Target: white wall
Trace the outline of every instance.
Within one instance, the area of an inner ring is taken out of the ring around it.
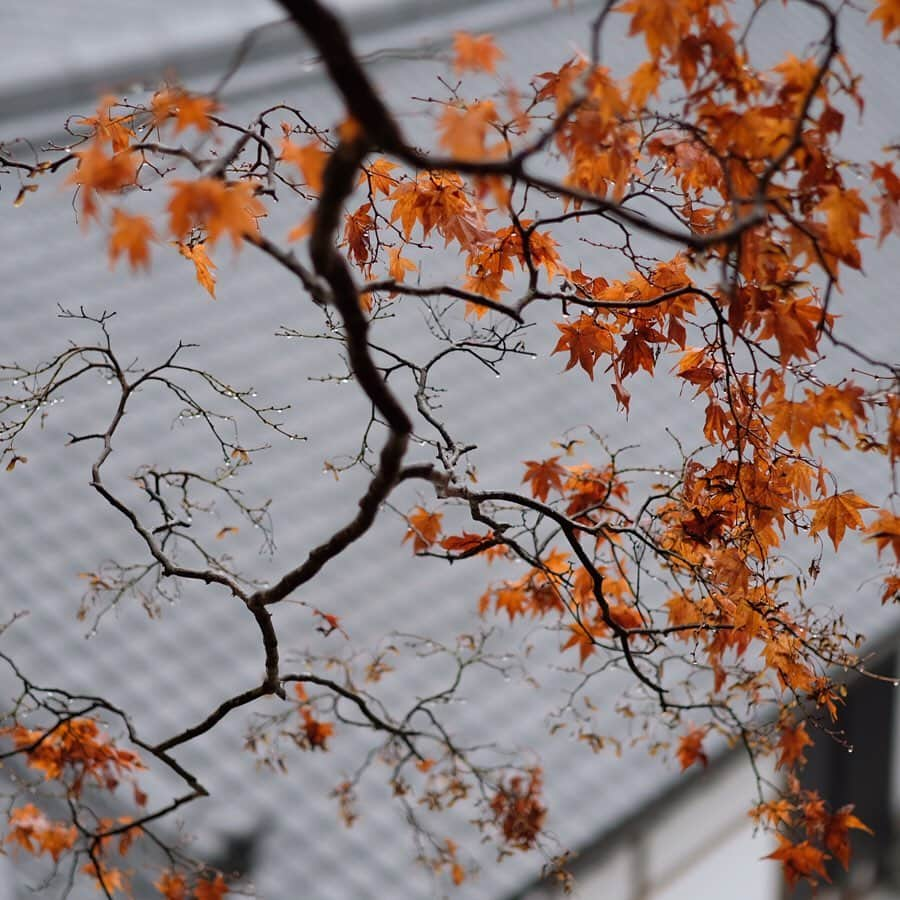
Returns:
[[[682,798],[658,813],[651,812],[612,852],[599,856],[594,864],[585,856],[573,896],[583,900],[723,900],[779,900],[782,882],[780,867],[776,862],[761,859],[775,847],[771,838],[761,833],[755,835],[748,811],[755,801],[755,781],[745,759],[739,755],[715,771],[704,775]]]

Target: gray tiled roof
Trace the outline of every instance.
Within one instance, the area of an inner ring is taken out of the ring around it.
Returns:
[[[353,451],[366,405],[354,385],[307,382],[308,375],[340,372],[341,363],[331,342],[275,339],[279,325],[317,330],[321,317],[292,279],[247,249],[232,260],[221,252],[219,300],[211,303],[177,257],[132,280],[108,271],[101,235],[74,227],[67,192],[46,184],[18,210],[0,215],[0,282],[4,288],[1,358],[39,359],[88,332],[55,319],[56,305],[118,310],[111,329],[122,356],[154,362],[180,339],[202,344],[193,357],[214,373],[277,403],[290,402],[289,423],[310,441],[279,444],[239,477],[250,497],[272,497],[278,552],[271,561],[244,530],[234,539],[235,553],[260,578],[271,578],[352,513],[363,479],[352,471],[337,484],[322,472],[322,460]],[[100,379],[87,390],[75,389],[22,444],[30,462],[2,480],[4,569],[0,583],[3,611],[27,608],[30,614],[4,637],[22,666],[39,682],[103,692],[129,710],[146,738],[161,738],[204,716],[218,701],[259,681],[262,659],[254,624],[223,592],[190,590],[155,623],[129,602],[108,616],[95,636],[73,617],[82,592],[77,574],[108,558],[141,559],[141,551],[118,516],[100,503],[87,485],[91,444],[62,448],[68,433],[106,416],[113,393]],[[236,713],[176,757],[201,774],[213,796],[184,810],[186,827],[200,835],[198,853],[213,853],[216,836],[269,823],[256,879],[260,897],[428,897],[445,891],[412,863],[412,841],[379,764],[361,788],[360,822],[344,831],[328,790],[357,767],[369,744],[366,734],[339,727],[329,754],[294,754],[286,777],[255,771],[251,755],[240,752],[246,717]],[[468,703],[448,707],[445,714],[467,735],[534,750],[545,763],[553,829],[564,845],[579,846],[661,792],[677,777],[669,767],[644,755],[593,754],[581,743],[547,734],[547,716],[564,704],[570,674],[558,669],[557,637],[525,626],[499,630],[491,641],[497,653],[518,652],[524,640],[535,646],[526,663],[541,691],[487,670],[473,670],[461,686]],[[489,371],[448,365],[446,418],[481,447],[475,458],[482,484],[517,485],[521,459],[547,456],[547,439],[585,421],[617,445],[638,444],[637,458],[655,464],[668,461],[658,427],[691,415],[690,405],[660,383],[636,390],[629,422],[617,415],[609,392],[573,372],[561,382],[559,358],[547,359],[553,339],[548,330],[534,340],[539,360],[512,360],[499,382]],[[303,591],[302,600],[338,615],[360,646],[396,630],[442,638],[485,628],[475,613],[478,594],[492,574],[477,563],[447,567],[434,560],[412,560],[401,521],[386,511],[375,529]],[[580,12],[545,12],[542,4],[481,3],[464,26],[497,32],[514,70],[530,71],[583,39]],[[126,491],[128,474],[141,462],[192,459],[197,466],[215,467],[217,461],[198,439],[199,423],[176,421],[178,409],[149,394],[141,397],[110,462]],[[147,6],[93,3],[108,37],[92,30],[96,51],[70,48],[71,23],[62,17],[45,44],[68,64],[127,51],[128,41],[102,46],[120,28],[108,15],[115,8],[143,60],[177,31],[158,6],[137,37],[127,24],[143,18]],[[895,266],[884,256],[867,258],[868,281],[848,278],[834,311],[863,314],[853,326],[876,354],[896,355],[894,323],[883,300],[895,282]],[[864,585],[873,556],[868,550],[826,567],[818,588],[819,603],[843,610],[854,627],[883,634],[897,622],[877,605],[877,584]],[[286,95],[318,111],[334,103],[313,70],[292,80],[282,72],[291,61],[280,56],[278,66],[260,60],[232,113],[239,118]],[[479,878],[454,892],[460,899],[501,897],[536,875],[540,859],[515,859],[498,866],[451,810],[442,826],[484,864]],[[406,110],[405,98],[434,86],[431,63],[399,54],[378,57],[371,67],[384,92]],[[441,686],[446,675],[407,651],[393,674],[372,689],[391,709]],[[441,39],[463,23],[458,8],[435,4],[425,23],[402,21],[376,39],[391,48],[418,47]],[[339,638],[319,639],[307,610],[288,605],[275,612],[285,654],[310,646],[332,651]],[[192,4],[192,16],[207,11],[217,36],[257,23],[273,11],[269,2],[232,4],[216,19],[211,4]],[[393,333],[411,355],[427,352],[420,315],[404,300],[404,320],[376,325],[376,334]],[[624,680],[612,671],[604,683],[596,731],[628,739],[612,709]],[[896,77],[869,83],[869,104],[889,123],[897,120]],[[870,468],[849,473],[854,488],[877,497],[884,472]],[[851,51],[869,72],[873,31],[848,34]],[[277,235],[292,222],[275,209],[265,227]],[[154,777],[153,799],[161,802],[177,785]],[[21,34],[30,23],[25,5],[13,3],[1,15],[22,16]],[[420,495],[411,487],[393,499],[404,510]],[[180,46],[209,37],[189,25]],[[206,529],[210,535],[229,519],[212,515]],[[867,132],[850,134],[853,141],[886,142]],[[375,50],[374,38],[360,34],[362,48]],[[34,79],[54,76],[34,67]]]

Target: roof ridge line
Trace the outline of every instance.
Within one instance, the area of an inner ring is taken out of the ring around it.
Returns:
[[[303,36],[285,16],[264,21],[229,37],[197,42],[172,49],[163,48],[140,55],[107,59],[97,68],[85,68],[67,72],[59,69],[25,82],[17,81],[0,89],[0,123],[24,119],[36,111],[58,110],[93,99],[105,90],[115,90],[116,86],[143,84],[157,81],[169,71],[177,71],[182,78],[201,78],[224,70],[250,33],[276,29],[279,24],[291,27],[276,35],[260,35],[246,59],[252,65],[264,51],[267,57],[283,57],[309,46]],[[411,20],[413,13],[418,23],[445,13],[475,6],[508,5],[508,0],[430,0],[424,10],[422,0],[387,0],[374,6],[366,0],[344,0],[334,4],[336,12],[345,22],[354,38],[363,33],[367,38],[391,30]]]
[[[69,73],[57,71],[48,76],[0,90],[0,138],[67,139],[59,123],[67,116],[91,103],[104,93],[121,93],[159,83],[169,72],[176,72],[185,81],[205,79],[225,72],[244,42],[254,31],[259,33],[243,64],[243,71],[250,74],[249,83],[234,91],[225,90],[225,97],[256,94],[286,80],[294,83],[307,77],[320,78],[320,72],[291,71],[288,75],[279,65],[293,54],[312,48],[294,27],[277,29],[278,24],[288,25],[287,17],[272,19],[235,34],[232,38],[216,40],[107,61],[103,66]],[[553,13],[547,0],[425,0],[387,0],[374,6],[369,0],[338,0],[333,6],[356,40],[368,44],[377,36],[414,27],[420,29],[425,22],[449,15],[453,19],[477,7],[481,31],[530,21]],[[570,0],[566,5],[571,11],[589,4],[590,0]],[[437,47],[444,41],[433,41],[414,48],[420,52]],[[402,53],[406,48],[381,48],[384,53]],[[11,135],[9,126],[21,133]]]

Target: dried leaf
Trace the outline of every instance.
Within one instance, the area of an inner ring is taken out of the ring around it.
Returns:
[[[22,185],[15,198],[13,204],[13,208],[18,208],[23,205],[28,193],[37,191],[39,186],[36,184],[28,184],[26,185]]]
[[[217,267],[209,258],[204,243],[188,244],[176,242],[177,247],[182,256],[194,263],[197,282],[215,299],[216,280],[211,271]]]

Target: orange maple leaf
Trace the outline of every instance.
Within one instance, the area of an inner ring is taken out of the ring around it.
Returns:
[[[872,165],[872,180],[880,184],[882,193],[879,202],[879,213],[880,227],[878,239],[879,247],[891,232],[900,232],[900,179],[894,171],[892,163]],[[900,11],[898,11],[898,27],[900,27]],[[898,10],[900,10],[900,0],[898,0]]]
[[[391,223],[400,218],[405,239],[408,240],[416,224],[420,223],[425,239],[435,227],[445,240],[445,246],[455,239],[464,249],[478,246],[493,237],[493,233],[486,228],[483,211],[472,202],[459,175],[455,173],[430,171],[421,173],[415,181],[405,181],[399,184],[389,197],[394,203],[390,216]]]
[[[651,95],[657,95],[662,73],[662,69],[652,60],[646,60],[630,76],[630,86],[628,96],[629,106],[638,109],[642,108]]]
[[[149,220],[145,216],[130,215],[116,208],[113,212],[112,225],[109,245],[110,263],[113,267],[120,255],[126,253],[133,271],[139,268],[149,269],[150,260],[149,251],[149,243],[157,237]]]
[[[401,255],[402,251],[402,247],[388,247],[389,263],[389,276],[398,282],[404,282],[407,272],[412,272],[417,270],[416,264]]]
[[[305,182],[310,189],[316,192],[322,191],[323,177],[328,158],[328,154],[319,141],[314,140],[298,146],[285,137],[281,145],[281,159],[296,166],[301,172]]]
[[[542,785],[542,772],[538,767],[528,771],[528,780],[522,775],[517,774],[511,777],[508,783],[500,785],[489,805],[494,817],[494,821],[501,831],[505,840],[510,846],[526,851],[534,847],[547,815],[547,810],[541,799]]]
[[[176,119],[175,132],[179,133],[187,128],[192,127],[201,132],[212,130],[213,124],[209,117],[217,110],[218,106],[215,101],[208,97],[197,95],[190,95],[186,94],[179,100],[175,115]]]
[[[483,535],[463,531],[461,535],[452,535],[442,539],[440,543],[441,547],[447,551],[463,555],[469,555],[494,548],[490,545],[494,539],[491,534]]]
[[[773,71],[779,74],[784,81],[778,93],[785,99],[794,98],[795,108],[799,108],[812,87],[818,71],[818,62],[814,57],[800,58],[791,53],[780,63],[773,67]]]
[[[896,460],[900,458],[900,391],[895,390],[888,395],[887,402],[887,439],[889,456],[892,463]]]
[[[698,762],[705,768],[708,764],[708,758],[703,749],[703,741],[707,732],[703,728],[692,728],[680,738],[676,752],[683,771]]]
[[[780,798],[757,806],[750,811],[751,817],[757,822],[762,821],[774,826],[782,825],[792,826],[795,809],[793,804],[788,798]]]
[[[639,629],[645,627],[645,623],[638,609],[633,606],[622,604],[611,605],[609,611],[609,617],[615,624],[624,629]]]
[[[28,729],[19,725],[3,730],[0,734],[9,734],[17,750],[24,752],[30,767],[41,771],[47,780],[61,780],[69,775],[71,795],[79,796],[86,778],[91,777],[97,784],[113,791],[118,785],[120,776],[145,768],[136,753],[116,747],[112,740],[102,731],[96,721],[82,716],[65,721],[46,732]]]
[[[713,541],[721,537],[727,524],[726,518],[716,509],[706,513],[693,506],[689,511],[685,510],[685,515],[680,524],[681,529],[687,538],[701,545],[709,547]]]
[[[81,120],[83,125],[93,129],[93,135],[98,142],[109,142],[115,155],[128,148],[135,132],[131,129],[134,119],[134,114],[130,111],[120,116],[112,116],[112,109],[118,105],[118,98],[112,95],[107,95],[102,98],[98,106],[96,116],[86,117]]]
[[[568,474],[567,469],[557,464],[558,455],[542,461],[530,460],[524,462],[526,472],[522,479],[522,483],[531,482],[532,497],[541,501],[545,501],[551,488],[557,491],[563,491],[563,480]]]
[[[211,297],[215,299],[216,280],[211,270],[216,268],[215,264],[209,259],[204,242],[199,242],[192,245],[176,242],[177,247],[181,255],[194,263],[197,282],[208,291]]]
[[[558,244],[549,232],[534,230],[529,233],[527,241],[528,251],[532,266],[543,267],[549,279],[553,279],[556,274],[568,275],[568,269],[562,265],[557,249]],[[519,234],[515,232],[512,248],[523,269],[527,268],[526,256]],[[523,219],[520,223],[523,228],[529,228],[532,224],[532,220]]]
[[[867,236],[861,230],[861,215],[868,213],[868,207],[861,197],[858,189],[839,188],[833,185],[828,185],[824,199],[815,207],[826,214],[826,228],[827,248],[852,268],[860,269],[861,259],[858,243],[859,239]]]
[[[97,889],[107,895],[113,895],[118,891],[126,891],[128,885],[125,874],[122,870],[111,867],[102,862],[89,861],[82,866],[81,871],[93,877],[96,884]]]
[[[810,352],[814,351],[820,339],[819,324],[823,319],[823,310],[809,298],[794,298],[779,304],[766,311],[760,336],[764,339],[774,337],[779,345],[780,356],[782,364],[786,364],[793,357],[800,359],[807,359]],[[833,317],[826,314],[825,321],[828,325],[832,325]]]
[[[615,476],[609,467],[605,470],[598,470],[586,463],[567,467],[569,476],[564,486],[564,491],[568,495],[569,503],[566,509],[566,514],[575,517],[581,516],[589,511],[601,511],[612,500],[626,500],[628,492],[627,486]]]
[[[201,178],[194,181],[175,181],[171,183],[173,194],[168,205],[171,231],[180,242],[195,227],[206,228],[208,243],[215,243],[224,233],[230,236],[235,249],[240,247],[245,236],[251,238],[258,232],[257,219],[266,214],[265,208],[255,195],[256,186],[247,180],[229,184],[217,178]]]
[[[479,613],[483,614],[488,609],[491,597],[493,596],[495,608],[495,612],[499,614],[501,610],[506,612],[511,623],[518,616],[524,616],[528,611],[535,612],[529,596],[521,582],[516,583],[509,583],[494,590],[486,592],[482,597],[479,604]]]
[[[888,575],[884,581],[884,589],[881,598],[881,603],[885,604],[890,601],[895,603],[900,602],[900,576]]]
[[[663,49],[676,50],[683,36],[690,26],[692,14],[697,5],[678,0],[629,0],[617,6],[617,11],[632,15],[628,34],[633,35],[643,32],[648,51],[653,61],[658,63]]]
[[[801,878],[808,880],[811,884],[816,885],[816,875],[830,882],[825,867],[825,861],[830,858],[825,852],[813,846],[807,841],[795,844],[781,833],[776,833],[779,843],[779,848],[765,857],[782,862],[784,874],[789,886],[793,887]]]
[[[811,834],[818,834],[823,829],[828,817],[825,801],[819,795],[817,791],[813,790],[804,793],[800,809],[802,813],[804,829]]]
[[[636,373],[642,368],[650,374],[654,375],[656,356],[652,344],[665,342],[665,336],[655,329],[646,327],[635,327],[624,335],[624,344],[621,351],[617,357],[617,363],[623,378],[628,375]]]
[[[836,551],[847,529],[860,530],[865,526],[858,510],[874,507],[852,491],[840,492],[810,504],[815,513],[810,528],[810,535],[826,529]]]
[[[194,900],[221,900],[229,891],[228,887],[221,873],[218,873],[213,880],[202,878],[198,881],[194,889]]]
[[[468,290],[494,300],[500,300],[500,294],[509,290],[503,281],[504,274],[514,271],[514,258],[516,251],[512,234],[507,228],[496,234],[497,240],[485,243],[469,252],[466,261],[467,275],[464,286]],[[486,307],[467,303],[466,314],[474,313],[480,319],[487,311]],[[521,253],[521,245],[517,248]]]
[[[552,353],[568,351],[570,355],[565,371],[572,368],[578,363],[593,381],[593,370],[600,356],[604,354],[613,354],[615,347],[612,336],[607,326],[597,323],[590,315],[582,313],[574,323],[555,323],[561,335]]]
[[[782,434],[786,434],[792,446],[798,448],[804,446],[809,447],[812,430],[820,423],[814,406],[807,402],[795,402],[785,399],[778,399],[767,405],[766,411],[772,415],[770,430],[772,441],[778,441]]]
[[[177,873],[166,871],[161,876],[154,884],[157,889],[166,900],[187,900],[188,895],[186,882],[183,876]]]
[[[381,193],[387,196],[393,191],[399,182],[396,178],[390,175],[390,172],[397,168],[397,164],[383,158],[379,158],[362,169],[358,181],[358,185],[368,184],[375,194]]]
[[[850,859],[849,830],[861,830],[871,835],[875,833],[853,814],[854,805],[846,805],[828,817],[825,827],[825,836],[824,841],[826,849],[840,862],[844,869],[848,869]]]
[[[15,843],[30,853],[40,855],[47,852],[57,862],[62,854],[74,846],[78,833],[74,825],[51,821],[32,803],[11,811],[9,815],[9,832],[5,839],[5,843]]]
[[[696,603],[683,591],[670,597],[664,604],[668,611],[668,626],[679,627],[699,623],[703,621],[702,615]],[[691,640],[695,639],[696,632],[685,629],[676,636],[683,640]]]
[[[353,262],[359,269],[365,269],[370,257],[369,234],[376,225],[370,212],[371,204],[367,202],[362,205],[354,212],[345,216],[344,243],[347,247]]]
[[[441,531],[442,514],[430,512],[421,507],[416,507],[407,517],[409,527],[402,542],[412,539],[414,552],[418,553],[426,550],[437,541]]]
[[[761,653],[769,669],[776,672],[782,688],[798,693],[815,690],[815,679],[803,656],[802,647],[799,641],[790,635],[780,633],[769,639]]]
[[[308,705],[300,708],[300,713],[303,719],[303,734],[306,744],[304,749],[317,750],[315,749],[328,750],[327,743],[334,733],[334,724],[317,720]]]
[[[502,50],[496,46],[491,35],[487,34],[476,36],[463,31],[459,31],[454,34],[454,42],[453,46],[454,56],[453,64],[456,72],[460,73],[467,70],[482,71],[490,73],[494,73],[497,62],[504,57]]]
[[[192,94],[181,88],[165,88],[153,95],[150,103],[154,125],[158,127],[171,118],[175,118],[175,133],[177,134],[191,127],[201,132],[209,132],[214,124],[209,118],[218,108],[218,104],[211,98],[202,95]]]
[[[886,547],[890,546],[898,563],[900,560],[900,518],[887,510],[881,510],[877,519],[866,529],[868,536],[865,540],[875,542],[879,556]]]
[[[886,40],[895,30],[900,29],[900,0],[876,0],[875,8],[871,13],[868,19],[871,22],[881,22],[882,36]]]
[[[780,752],[776,765],[776,769],[785,766],[792,768],[798,763],[802,765],[806,760],[804,749],[814,744],[806,731],[805,723],[801,722],[796,725],[787,725],[781,728],[778,744]]]
[[[489,151],[486,144],[489,127],[497,118],[496,110],[491,100],[474,103],[464,108],[448,105],[438,121],[439,137],[439,144],[461,159],[478,159],[484,157]]]
[[[123,150],[108,157],[99,142],[92,142],[86,150],[75,153],[79,161],[77,168],[66,182],[79,185],[82,193],[82,210],[86,222],[97,213],[95,193],[107,193],[118,192],[135,183],[140,162],[139,156],[131,151]]]
[[[725,371],[724,366],[716,361],[707,347],[688,347],[677,367],[677,375],[692,384],[697,386],[697,395],[705,391],[724,376]]]
[[[570,648],[577,647],[579,652],[579,662],[582,667],[585,662],[597,649],[597,640],[609,634],[609,629],[605,622],[600,620],[590,625],[580,621],[571,623],[568,627],[572,633],[568,639],[561,647],[562,652]]]

